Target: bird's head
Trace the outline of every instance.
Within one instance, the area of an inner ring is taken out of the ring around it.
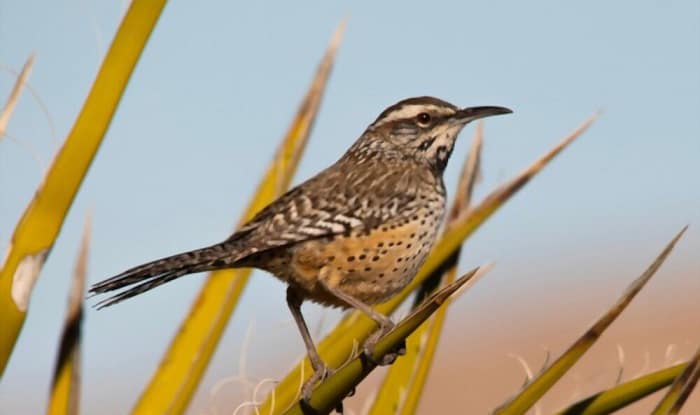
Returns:
[[[385,109],[369,127],[355,145],[353,149],[366,153],[367,158],[382,153],[389,156],[410,157],[427,164],[440,172],[444,170],[458,135],[465,125],[474,120],[490,116],[511,113],[511,109],[494,106],[487,106],[460,108],[443,100],[426,96],[405,99]]]

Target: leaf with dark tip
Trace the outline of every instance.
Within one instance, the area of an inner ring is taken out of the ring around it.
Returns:
[[[669,415],[673,415],[678,414],[692,392],[700,379],[700,365],[698,365],[696,360],[696,365],[695,369],[684,386],[676,401],[669,411]]]
[[[667,392],[658,404],[651,415],[666,415],[678,413],[695,386],[700,375],[700,347],[681,373],[676,378]]]
[[[82,241],[76,264],[68,305],[66,317],[60,343],[52,384],[47,414],[52,415],[77,415],[80,395],[80,362],[81,348],[84,288],[87,270],[87,261],[90,242],[90,221],[89,216],[85,222]]]

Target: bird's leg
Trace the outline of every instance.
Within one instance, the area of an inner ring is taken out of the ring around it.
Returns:
[[[378,365],[389,365],[393,363],[399,355],[405,354],[405,342],[400,345],[396,350],[384,355],[380,361],[375,361],[372,356],[377,342],[385,335],[393,329],[395,325],[388,317],[378,312],[368,305],[335,287],[320,279],[321,285],[330,293],[354,308],[361,311],[377,323],[380,328],[367,338],[363,346],[363,356]]]
[[[302,399],[307,402],[311,395],[313,385],[317,382],[324,379],[331,374],[331,371],[321,358],[315,346],[305,321],[301,312],[301,306],[303,299],[295,288],[290,285],[287,289],[287,303],[301,334],[306,347],[309,359],[314,372],[310,378],[306,381],[302,387]]]

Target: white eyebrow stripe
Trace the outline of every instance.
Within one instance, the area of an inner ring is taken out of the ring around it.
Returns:
[[[434,114],[447,115],[454,113],[453,109],[427,104],[407,104],[389,113],[382,119],[375,123],[375,126],[377,126],[400,119],[406,119],[414,117],[423,112],[429,112]]]

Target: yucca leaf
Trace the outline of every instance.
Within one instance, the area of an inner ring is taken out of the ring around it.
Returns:
[[[80,113],[69,134],[16,228],[7,254],[0,269],[0,371],[0,376],[4,370],[24,321],[32,288],[60,230],[68,210],[105,134],[135,65],[165,4],[165,0],[133,0],[118,30]]]
[[[637,378],[603,391],[597,393],[579,401],[556,413],[556,415],[604,415],[612,413],[628,405],[644,398],[665,387],[670,385],[683,371],[688,365],[688,363],[682,363]]]
[[[347,395],[377,366],[373,363],[359,356],[349,362],[317,386],[313,392],[309,404],[312,408],[302,408],[302,404],[298,402],[286,411],[284,415],[302,415],[307,413],[326,414],[338,406]],[[384,355],[393,350],[421,324],[427,319],[448,300],[450,296],[472,279],[477,273],[478,269],[474,269],[432,295],[400,322],[396,326],[392,331],[387,334],[377,343],[372,356],[372,361],[379,361]]]
[[[34,61],[34,54],[32,53],[27,60],[18,76],[4,107],[0,113],[0,141],[5,133],[7,126],[17,104],[22,90],[30,74]]]
[[[475,207],[464,212],[445,233],[438,242],[412,282],[403,290],[387,302],[376,307],[378,311],[386,315],[390,314],[441,264],[454,253],[465,239],[470,235],[520,189],[539,172],[558,154],[585,131],[595,121],[595,116],[590,118],[557,145],[513,179],[494,191]],[[335,328],[318,346],[319,352],[326,363],[333,367],[337,367],[347,360],[351,353],[355,342],[363,342],[377,326],[373,321],[358,312],[353,312],[341,321]],[[293,403],[297,395],[297,389],[303,374],[305,379],[309,375],[311,368],[308,358],[305,358],[279,382],[260,408],[260,412],[267,414],[277,413]],[[276,409],[273,413],[273,405]]]
[[[667,415],[677,413],[683,405],[695,386],[700,375],[700,347],[681,373],[676,378],[667,392],[652,412],[652,415]]]
[[[184,412],[207,367],[251,273],[249,269],[215,271],[210,274],[162,359],[160,365],[134,408],[134,414],[157,414],[162,413],[179,414]],[[266,173],[240,222],[244,223],[264,207],[282,194],[289,186],[310,134],[340,42],[344,24],[341,23],[335,33],[318,68],[313,80],[286,135],[280,145]]]
[[[615,304],[578,339],[562,356],[525,386],[516,396],[496,410],[494,414],[503,415],[522,415],[535,404],[583,355],[600,337],[603,333],[622,312],[661,266],[687,228],[686,226],[671,240],[661,253],[639,278],[633,282]]]
[[[54,372],[47,414],[52,415],[77,415],[79,411],[80,383],[80,366],[84,288],[87,270],[87,261],[90,242],[90,221],[88,216],[85,222],[82,240],[77,260],[69,298],[67,311]]]
[[[696,364],[696,366],[693,372],[687,380],[676,401],[668,412],[669,415],[675,415],[679,413],[685,403],[692,392],[695,388],[697,384],[700,379],[700,366]]]
[[[435,314],[406,339],[406,354],[389,368],[382,385],[377,392],[375,401],[369,411],[369,415],[398,414],[414,414],[431,366],[446,314],[447,305],[436,311]],[[479,121],[471,148],[465,161],[447,226],[449,228],[454,220],[468,207],[479,172],[479,165],[483,136],[483,123]],[[439,285],[443,279],[448,284],[454,281],[461,247],[448,260],[423,282],[416,297],[416,305]]]

